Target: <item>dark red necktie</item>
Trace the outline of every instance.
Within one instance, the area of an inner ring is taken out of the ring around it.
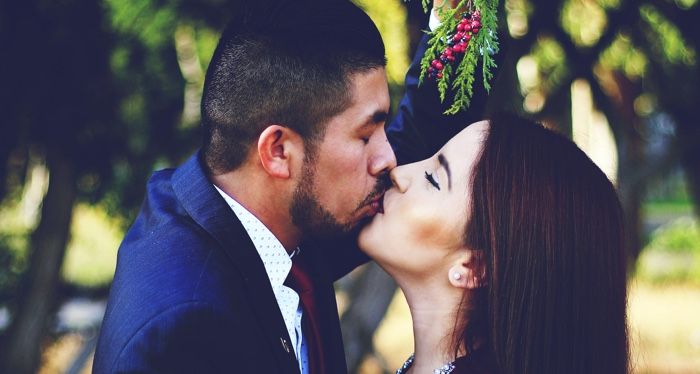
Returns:
[[[303,253],[299,253],[292,258],[292,267],[284,285],[290,287],[298,293],[303,312],[301,326],[302,324],[302,332],[307,345],[309,368],[309,374],[321,374],[325,373],[325,364],[319,323],[320,319],[316,303],[312,281],[308,272],[308,268],[305,257]]]

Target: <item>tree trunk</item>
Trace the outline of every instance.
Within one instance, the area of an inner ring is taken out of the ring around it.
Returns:
[[[348,290],[350,305],[341,318],[341,326],[343,333],[345,352],[349,373],[357,373],[360,366],[366,356],[374,351],[372,340],[375,332],[383,319],[396,291],[396,285],[392,278],[375,263],[367,264],[360,275],[350,286]]]
[[[23,289],[20,293],[19,304],[7,337],[0,369],[1,373],[26,374],[35,373],[40,363],[42,342],[46,332],[48,318],[55,305],[55,297],[59,281],[61,267],[68,239],[73,208],[76,197],[75,167],[60,149],[48,150],[47,161],[50,174],[48,190],[43,202],[40,222],[31,239],[31,257]]]
[[[622,73],[613,71],[610,76],[618,91],[617,99],[610,99],[616,108],[617,115],[608,116],[610,122],[623,121],[624,123],[617,125],[618,130],[617,134],[621,135],[621,139],[616,139],[618,150],[618,190],[624,216],[626,250],[628,257],[628,264],[634,265],[643,247],[644,239],[643,221],[641,205],[646,193],[650,177],[647,173],[638,172],[649,165],[646,155],[646,145],[643,136],[640,132],[643,128],[642,121],[634,110],[634,100],[641,92],[641,86],[631,81]]]
[[[695,215],[700,219],[700,125],[693,117],[691,112],[681,113],[679,111],[673,114],[676,122],[677,120],[677,135],[680,147],[680,156],[681,162],[685,175],[687,184],[688,192],[694,204]]]

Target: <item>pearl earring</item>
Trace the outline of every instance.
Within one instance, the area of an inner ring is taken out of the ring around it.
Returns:
[[[454,272],[456,273],[453,273],[453,278],[456,280],[460,280],[462,278],[462,274],[458,272]]]

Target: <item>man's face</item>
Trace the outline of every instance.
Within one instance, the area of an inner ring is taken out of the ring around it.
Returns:
[[[327,123],[324,136],[311,153],[307,149],[306,159],[294,195],[291,208],[292,221],[308,235],[319,236],[327,236],[345,233],[356,227],[364,220],[376,214],[379,207],[379,200],[390,183],[386,173],[396,165],[396,159],[384,132],[384,125],[387,118],[390,104],[385,70],[382,67],[365,72],[353,74],[350,79],[351,97],[351,104],[345,111],[334,117]]]

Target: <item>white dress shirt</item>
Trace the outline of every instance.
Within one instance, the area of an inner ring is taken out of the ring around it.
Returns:
[[[284,320],[302,374],[308,374],[308,353],[305,340],[303,338],[301,326],[302,312],[298,294],[284,284],[292,265],[292,259],[280,242],[268,228],[255,216],[234,199],[229,196],[216,186],[214,186],[230,207],[241,222],[252,241],[262,261]]]

